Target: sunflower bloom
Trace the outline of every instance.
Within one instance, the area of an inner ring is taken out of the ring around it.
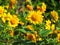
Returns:
[[[30,0],[25,0],[27,2]]]
[[[10,20],[12,17],[13,16],[9,13],[8,12],[7,17],[8,19],[6,20]]]
[[[2,17],[2,21],[5,23],[7,19],[7,16],[5,12],[4,15]]]
[[[16,4],[17,0],[10,0],[10,4],[8,8],[14,8],[12,9],[16,8],[13,6]]]
[[[8,23],[9,23],[9,26],[14,27],[18,26],[19,20],[17,16],[15,15],[13,15],[11,19],[10,19]]]
[[[55,33],[60,33],[60,30],[55,30]]]
[[[7,13],[2,13],[5,15],[2,15],[2,19],[3,23],[4,23],[9,20],[11,20],[9,19],[13,16],[9,14],[11,13],[5,14]]]
[[[37,6],[37,9],[40,10],[42,8],[39,6]]]
[[[20,21],[19,23],[20,25],[24,25],[24,22]]]
[[[14,5],[16,2],[16,0],[9,0],[12,2],[10,3]]]
[[[37,6],[38,11],[39,9],[43,14],[46,10],[46,4],[44,3],[42,3],[42,6]]]
[[[28,10],[33,10],[33,6],[29,5],[26,6]]]
[[[32,26],[31,25],[27,25],[27,29],[32,30],[34,30]]]
[[[28,20],[32,23],[35,24],[39,24],[40,23],[41,24],[43,20],[43,17],[40,11],[35,12],[37,11],[30,11],[27,17],[25,18]]]
[[[27,33],[27,39],[33,41],[31,42],[36,42],[36,36],[33,34],[31,34]]]
[[[57,20],[58,22],[58,17],[59,19],[58,14],[54,9],[52,12],[51,10],[51,14],[56,22]]]
[[[50,30],[51,26],[51,22],[52,21],[48,20],[47,19],[45,29]]]
[[[6,12],[8,12],[3,8],[5,7],[0,6],[0,17],[2,17],[3,13]]]
[[[57,37],[58,42],[60,42],[60,32],[59,34],[58,32]]]
[[[51,28],[53,32],[55,29],[55,24],[52,24]]]
[[[13,38],[14,34],[14,30],[10,30],[10,36],[12,36]]]
[[[44,3],[42,3],[42,12],[44,13],[46,10],[46,4]]]
[[[4,7],[0,6],[0,13],[1,15],[4,11]]]

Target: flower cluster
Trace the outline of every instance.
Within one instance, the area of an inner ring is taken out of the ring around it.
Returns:
[[[51,0],[45,0],[47,1],[43,0],[8,0],[4,1],[0,0],[0,41],[1,45],[31,45],[29,44],[36,45],[59,45],[60,43],[60,9],[59,5],[60,3],[57,2],[59,1]],[[58,10],[57,8],[58,6]],[[50,2],[52,3],[49,3]]]

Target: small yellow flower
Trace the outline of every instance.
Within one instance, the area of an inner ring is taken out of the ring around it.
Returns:
[[[0,13],[1,15],[4,11],[4,7],[0,6]]]
[[[20,21],[19,23],[20,25],[24,25],[24,22]]]
[[[12,16],[8,11],[7,15],[8,19],[6,20],[10,20],[11,17],[12,19]]]
[[[26,6],[28,10],[33,10],[33,7],[30,5],[28,5]]]
[[[37,6],[37,9],[41,11],[43,9],[39,6]]]
[[[11,13],[5,14],[7,13],[3,13],[2,18],[2,20],[5,24],[6,21],[11,20],[9,19],[13,16],[9,14]]]
[[[60,33],[60,30],[55,30],[55,33]]]
[[[58,32],[57,37],[58,42],[60,42],[60,32],[59,34]]]
[[[25,0],[27,2],[30,0]]]
[[[7,19],[7,16],[5,12],[4,15],[2,17],[2,21],[5,23]]]
[[[50,30],[51,26],[51,22],[52,21],[48,20],[47,19],[45,29]]]
[[[43,38],[38,38],[37,41],[41,41],[42,39]]]
[[[9,8],[14,8],[12,9],[16,8],[13,6],[16,4],[17,0],[10,0]]]
[[[34,34],[37,38],[38,36],[38,32],[36,31],[34,31]]]
[[[33,41],[31,42],[36,42],[36,36],[33,34],[27,33],[27,39]]]
[[[51,24],[53,25],[51,27],[52,31],[55,30],[55,24]]]
[[[10,36],[12,36],[13,38],[14,34],[14,30],[10,30]]]
[[[25,0],[25,2],[31,2],[31,0]]]
[[[46,10],[46,4],[44,3],[42,3],[42,12],[44,13]]]
[[[40,23],[41,24],[43,20],[43,17],[40,11],[35,12],[37,11],[30,11],[27,17],[25,18],[28,20],[32,23],[35,24],[39,24]]]
[[[10,19],[8,23],[9,23],[9,26],[14,27],[18,26],[19,20],[17,16],[15,15],[13,15],[11,19]]]
[[[46,4],[44,3],[42,3],[42,6],[37,6],[38,11],[39,9],[43,14],[46,10]]]
[[[16,0],[9,0],[12,2],[10,3],[14,5],[16,2]]]
[[[58,17],[59,19],[58,14],[54,9],[52,12],[51,10],[51,14],[56,22],[57,20],[58,22]]]
[[[2,17],[3,13],[6,12],[8,12],[3,8],[5,7],[0,6],[0,17]]]
[[[27,25],[27,29],[32,30],[34,30],[32,26],[31,25]]]

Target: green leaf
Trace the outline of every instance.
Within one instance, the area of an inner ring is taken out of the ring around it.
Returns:
[[[42,37],[46,37],[51,31],[52,30],[40,30],[40,34]]]
[[[56,6],[55,1],[56,0],[51,0],[53,6]]]
[[[27,32],[23,29],[20,29],[20,32],[25,33]]]

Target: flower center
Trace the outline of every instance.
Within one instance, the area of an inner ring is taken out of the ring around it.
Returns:
[[[36,21],[37,20],[36,15],[32,15],[31,19],[34,21]]]
[[[12,20],[10,21],[13,26],[15,24],[15,20]]]
[[[0,9],[0,14],[3,13],[2,9],[1,11]]]

